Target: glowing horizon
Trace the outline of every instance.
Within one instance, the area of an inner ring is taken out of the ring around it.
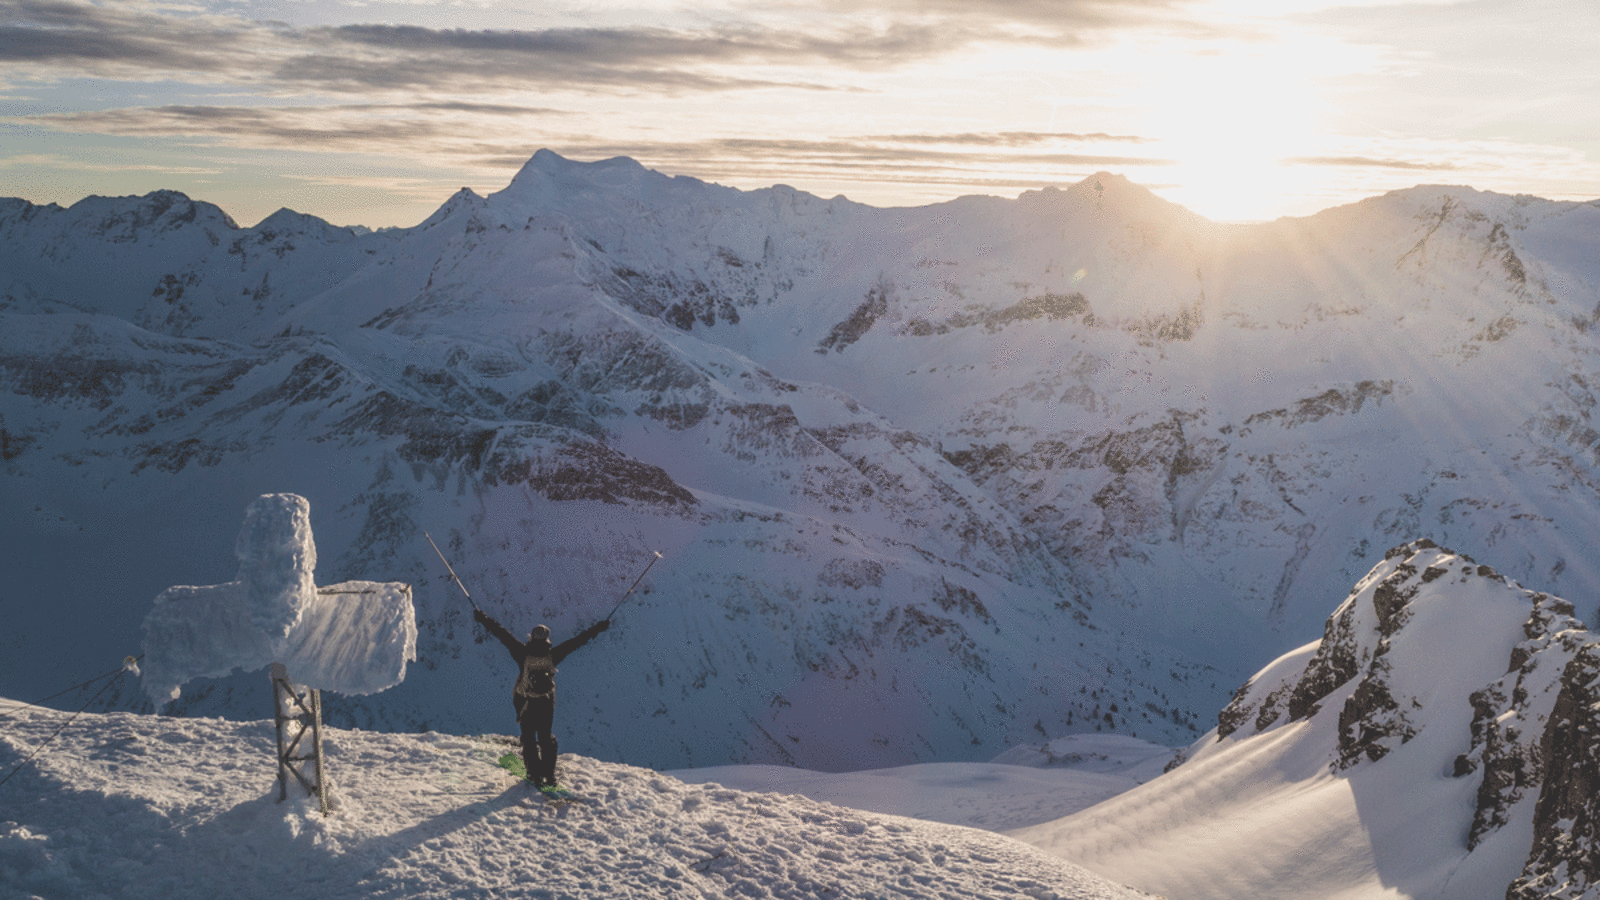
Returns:
[[[167,187],[219,205],[242,224],[253,224],[281,207],[367,227],[417,224],[462,185],[492,194],[539,148],[584,161],[626,155],[653,169],[748,189],[778,184],[879,206],[917,206],[973,193],[1009,196],[1111,170],[1217,222],[1298,216],[1418,183],[1445,183],[1566,200],[1600,198],[1600,85],[1584,73],[1600,47],[1600,11],[1581,0],[1540,0],[1507,11],[1483,0],[1402,3],[1228,0],[1072,0],[1054,3],[850,2],[764,7],[653,2],[535,6],[511,0],[478,3],[289,3],[273,0],[191,6],[127,0],[0,0],[0,195],[68,205],[89,194],[129,195]]]

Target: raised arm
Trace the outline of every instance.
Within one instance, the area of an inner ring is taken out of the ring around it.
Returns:
[[[552,658],[555,664],[559,665],[566,656],[585,645],[596,636],[609,628],[611,623],[608,618],[599,622],[575,636],[554,647],[552,651]]]
[[[523,643],[517,640],[506,628],[480,609],[474,611],[474,618],[505,646],[515,659],[520,663],[524,648]]]

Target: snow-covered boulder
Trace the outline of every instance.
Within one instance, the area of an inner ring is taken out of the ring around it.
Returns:
[[[177,698],[184,683],[199,677],[220,677],[237,670],[250,671],[281,661],[297,682],[343,694],[371,694],[403,681],[407,662],[416,658],[416,623],[410,588],[407,584],[354,581],[318,588],[314,582],[316,554],[306,498],[291,494],[263,494],[248,507],[235,551],[239,561],[238,577],[232,582],[206,586],[173,586],[159,595],[144,621],[143,687],[159,706]]]

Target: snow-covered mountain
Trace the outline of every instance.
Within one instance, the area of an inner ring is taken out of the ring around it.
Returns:
[[[344,900],[450,900],[596,897],[619,900],[719,900],[723,898],[1030,898],[1034,900],[1148,900],[1149,895],[1106,880],[1014,840],[984,831],[850,809],[798,797],[689,784],[652,770],[564,755],[561,772],[580,800],[553,806],[492,762],[512,743],[510,738],[382,734],[329,728],[325,738],[336,809],[326,819],[292,780],[284,803],[275,779],[273,722],[88,713],[61,732],[48,749],[0,788],[0,893],[8,898],[138,900],[274,900],[283,896]],[[0,701],[0,771],[6,772],[63,725],[69,714]]]
[[[651,172],[626,159],[582,165],[541,150],[503,191],[484,198],[463,190],[416,228],[364,233],[284,211],[243,230],[214,208],[170,192],[59,207],[0,202],[0,445],[5,565],[18,574],[5,652],[24,663],[0,688],[33,697],[132,651],[127,636],[167,585],[227,581],[239,513],[259,493],[291,491],[309,498],[322,561],[319,577],[415,583],[420,657],[404,685],[370,699],[329,701],[336,723],[471,731],[505,726],[509,661],[474,635],[468,611],[417,529],[439,536],[473,595],[513,629],[548,620],[560,637],[605,614],[657,549],[667,555],[606,637],[564,664],[559,727],[575,750],[663,766],[761,760],[837,770],[994,753],[1029,739],[1102,728],[1185,742],[1246,672],[1315,633],[1329,584],[1351,584],[1393,543],[1421,534],[1505,564],[1508,574],[1583,602],[1600,586],[1593,407],[1600,300],[1600,206],[1424,187],[1269,226],[1215,226],[1111,174],[1009,200],[975,197],[917,209],[877,209],[778,187],[750,193]],[[187,711],[253,716],[268,704],[265,679],[234,679],[179,701]]]
[[[1600,675],[1600,638],[1575,619],[1568,601],[1526,589],[1487,566],[1423,540],[1395,548],[1361,581],[1327,621],[1323,637],[1276,660],[1239,688],[1212,731],[1189,749],[1187,761],[1161,777],[1066,819],[1019,829],[1012,834],[1106,875],[1178,900],[1264,896],[1295,898],[1447,897],[1474,900],[1593,897],[1600,888],[1595,761],[1600,724],[1594,694]]]

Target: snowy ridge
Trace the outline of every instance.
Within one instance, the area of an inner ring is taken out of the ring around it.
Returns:
[[[582,799],[568,806],[551,805],[491,762],[511,739],[379,734],[329,728],[324,738],[337,809],[326,819],[302,796],[278,803],[271,723],[87,713],[3,788],[0,818],[0,888],[9,896],[182,900],[315,896],[326,900],[578,897],[634,898],[1013,897],[1037,900],[1135,900],[1148,897],[993,833],[847,809],[798,797],[686,784],[665,774],[564,754],[559,775]],[[66,717],[50,709],[18,712],[0,735],[0,766],[8,771]]]
[[[507,704],[481,687],[504,677],[416,529],[428,526],[501,621],[571,633],[606,612],[655,549],[667,554],[613,632],[569,663],[563,728],[577,750],[657,766],[759,761],[835,770],[992,755],[1014,744],[1099,728],[1183,743],[1249,670],[1314,634],[1325,615],[1325,586],[1355,582],[1385,546],[1419,533],[1507,563],[1509,574],[1568,597],[1594,597],[1600,573],[1586,548],[1599,542],[1594,326],[1600,322],[1600,207],[1437,187],[1401,191],[1305,219],[1248,227],[1217,227],[1111,174],[1069,188],[887,211],[776,187],[746,192],[651,172],[626,159],[579,164],[542,151],[499,193],[459,193],[419,227],[371,234],[282,213],[249,230],[178,194],[86,202],[67,208],[0,205],[0,458],[10,488],[0,499],[0,549],[25,595],[55,597],[5,649],[30,659],[13,694],[38,697],[131,650],[118,642],[179,576],[181,560],[225,560],[232,511],[260,493],[294,491],[312,500],[330,578],[387,578],[417,585],[419,664],[404,686],[329,712],[345,724],[474,732],[504,726]],[[179,701],[181,711],[250,716],[267,707],[264,684],[228,678]]]
[[[1160,778],[1064,820],[1016,830],[1012,834],[1105,874],[1175,898],[1276,897],[1373,897],[1530,898],[1592,896],[1596,836],[1587,824],[1598,807],[1587,781],[1595,753],[1594,710],[1587,704],[1600,637],[1584,629],[1565,600],[1524,589],[1485,566],[1424,540],[1392,549],[1329,618],[1323,639],[1279,658],[1239,689],[1212,732],[1188,749],[1188,761]]]

